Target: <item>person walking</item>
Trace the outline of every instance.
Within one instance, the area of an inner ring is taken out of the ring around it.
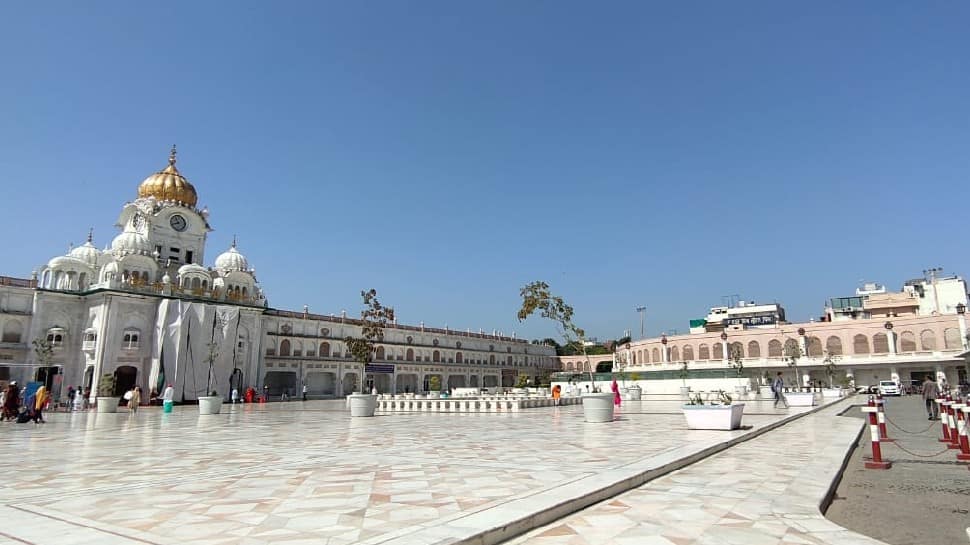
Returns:
[[[48,402],[48,391],[42,384],[34,394],[33,411],[33,421],[36,423],[45,423],[42,412],[46,403]]]
[[[922,386],[922,395],[928,416],[928,420],[939,420],[939,405],[935,401],[939,395],[939,389],[937,385],[932,379],[932,375],[927,374]]]
[[[619,392],[619,387],[617,382],[615,378],[614,378],[611,385],[611,389],[614,394],[613,402],[615,407],[619,407],[622,403],[622,399]]]
[[[783,404],[786,409],[790,408],[783,394],[784,386],[783,372],[778,372],[776,377],[772,384],[772,391],[774,394],[774,408],[778,408],[779,402]]]
[[[131,396],[128,403],[129,413],[132,414],[136,414],[141,400],[141,387],[136,386],[131,389]]]
[[[302,401],[307,401],[307,397],[308,389],[307,385],[304,383],[302,387]]]
[[[174,401],[174,389],[172,385],[168,384],[162,395],[163,405],[163,413],[171,413]]]
[[[232,404],[236,404],[239,400],[239,393],[238,388],[233,388],[231,392],[231,402]]]
[[[2,415],[0,415],[0,421],[7,419],[16,420],[18,414],[18,410],[20,406],[20,398],[18,385],[16,381],[13,381],[8,384],[2,407]]]
[[[560,403],[561,390],[561,386],[557,384],[553,387],[552,392],[552,398],[555,406],[558,406]]]

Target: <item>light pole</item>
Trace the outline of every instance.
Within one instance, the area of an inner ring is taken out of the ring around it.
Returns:
[[[647,307],[643,306],[637,306],[635,310],[640,314],[640,339],[644,339],[644,313]]]

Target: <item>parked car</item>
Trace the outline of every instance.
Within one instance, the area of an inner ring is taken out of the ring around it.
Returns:
[[[900,396],[901,392],[899,387],[894,381],[888,380],[880,381],[878,387],[879,393],[885,396],[891,395],[896,396]]]

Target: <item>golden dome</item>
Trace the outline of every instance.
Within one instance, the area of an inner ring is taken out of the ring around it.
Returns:
[[[193,207],[197,204],[198,198],[195,188],[175,167],[176,159],[176,149],[173,145],[169,159],[169,165],[164,169],[150,176],[141,183],[138,189],[138,198],[154,197],[159,200],[180,202],[189,207]]]

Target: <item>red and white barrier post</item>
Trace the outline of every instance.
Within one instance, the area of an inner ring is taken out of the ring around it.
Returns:
[[[890,439],[888,436],[888,431],[886,423],[884,406],[886,406],[881,394],[877,394],[875,403],[878,410],[877,415],[878,424],[882,442],[894,442],[894,439]]]
[[[949,417],[948,422],[950,434],[950,443],[946,446],[950,449],[960,449],[958,428],[957,425],[957,415],[954,406],[958,403],[949,395],[947,395],[947,401],[949,401],[948,411]]]
[[[874,406],[873,398],[869,397],[869,406],[865,406],[860,409],[865,413],[868,413],[869,424],[872,446],[872,460],[865,462],[864,467],[868,469],[889,469],[891,466],[891,462],[882,460],[880,442],[880,434],[878,422],[878,408]]]
[[[967,405],[963,403],[955,403],[951,406],[954,409],[958,424],[959,447],[960,451],[957,455],[957,461],[970,462],[970,441],[968,441],[967,428]]]
[[[942,431],[942,437],[937,441],[947,443],[951,441],[948,422],[949,419],[948,414],[948,410],[949,402],[942,397],[935,400],[939,407],[939,412]]]

